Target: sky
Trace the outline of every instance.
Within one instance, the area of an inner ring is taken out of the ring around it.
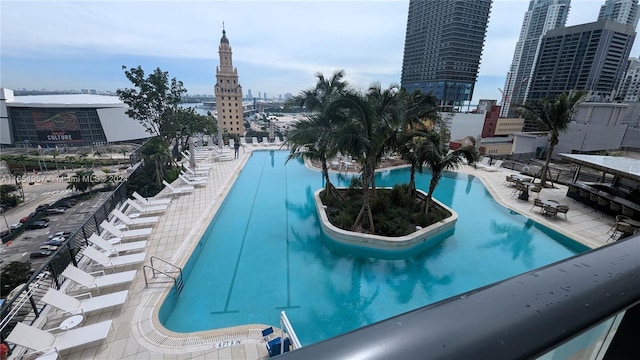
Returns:
[[[148,73],[159,67],[183,83],[189,94],[213,94],[216,67],[219,63],[218,48],[224,25],[233,53],[233,64],[237,69],[244,94],[251,88],[253,97],[266,93],[269,98],[288,93],[295,94],[314,86],[317,71],[329,76],[338,69],[345,70],[349,84],[365,90],[371,82],[379,82],[385,87],[400,81],[409,0],[366,1],[306,0],[272,1],[260,0],[213,1],[147,1],[143,0],[119,1],[64,1],[0,0],[0,87],[15,89],[80,90],[112,91],[133,86],[125,77],[122,66],[132,67],[141,66]],[[529,0],[494,0],[490,17],[481,64],[472,103],[477,103],[478,99],[499,99],[528,4]],[[566,26],[595,21],[603,0],[573,0]],[[640,36],[635,41],[631,56],[640,57]]]

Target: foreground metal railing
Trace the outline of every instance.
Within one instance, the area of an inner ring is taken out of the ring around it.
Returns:
[[[518,276],[421,308],[394,317],[325,341],[283,354],[278,358],[285,359],[529,359],[543,355],[600,324],[624,312],[637,314],[640,307],[640,234]],[[617,327],[616,339],[627,337],[637,342],[638,315],[633,326]],[[617,349],[606,347],[617,342],[598,340],[599,354]]]
[[[69,264],[77,266],[81,256],[79,251],[88,245],[88,239],[94,232],[99,231],[99,224],[108,217],[111,211],[127,200],[127,185],[126,181],[119,185],[95,212],[89,216],[79,229],[74,232],[62,246],[58,248],[42,266],[34,272],[21,290],[14,293],[12,297],[5,299],[0,308],[0,338],[6,338],[17,322],[25,322],[32,324],[37,320],[45,305],[38,300],[41,296],[34,296],[34,287],[43,290],[43,279],[50,281],[50,286],[60,290],[64,279],[60,275]]]

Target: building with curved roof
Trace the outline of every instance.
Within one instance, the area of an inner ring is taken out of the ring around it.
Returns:
[[[142,140],[151,136],[139,122],[129,117],[126,113],[128,106],[115,96],[86,94],[44,95],[14,96],[13,91],[9,89],[0,88],[0,146],[7,147],[32,146],[51,147],[86,146]]]

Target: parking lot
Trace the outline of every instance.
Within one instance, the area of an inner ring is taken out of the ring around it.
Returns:
[[[72,232],[76,231],[96,209],[111,193],[95,192],[91,198],[79,201],[73,206],[62,212],[51,211],[48,213],[43,210],[41,216],[49,219],[48,224],[45,228],[30,230],[25,230],[15,239],[0,246],[0,269],[13,261],[30,262],[33,269],[37,270],[41,265],[47,261],[48,257],[36,258],[30,258],[30,254],[37,251],[52,234],[63,231]],[[34,181],[33,184],[25,183],[24,188],[25,202],[14,208],[8,210],[0,215],[1,229],[19,226],[21,219],[35,212],[37,207],[44,204],[53,204],[57,201],[77,194],[66,188],[68,184],[62,178],[58,178],[55,173],[39,178],[43,181]]]

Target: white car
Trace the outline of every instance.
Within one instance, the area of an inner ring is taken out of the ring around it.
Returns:
[[[16,224],[11,224],[10,227],[11,230],[15,230],[19,228],[24,224],[21,223],[14,223]]]
[[[58,246],[48,245],[44,245],[39,248],[39,250],[41,250],[56,251],[58,248]]]
[[[65,231],[60,231],[48,236],[48,239],[52,240],[55,238],[61,238],[61,240],[63,240],[70,236],[73,233]]]

